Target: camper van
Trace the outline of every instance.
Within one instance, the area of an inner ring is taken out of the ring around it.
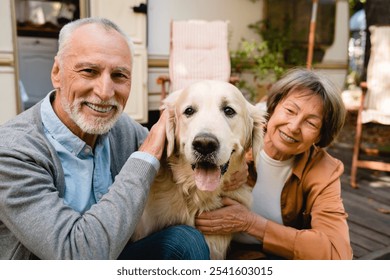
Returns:
[[[120,26],[133,38],[135,46],[134,68],[131,94],[125,112],[142,124],[151,124],[150,113],[158,111],[160,103],[159,94],[160,89],[155,80],[160,75],[169,75],[169,28],[171,20],[199,19],[206,20],[229,20],[229,48],[233,51],[238,47],[242,39],[262,40],[247,27],[251,24],[269,18],[277,19],[274,24],[282,24],[287,14],[291,20],[291,25],[294,29],[295,44],[306,45],[308,41],[304,30],[308,30],[313,11],[310,1],[294,0],[275,1],[265,0],[210,0],[119,0],[115,1],[103,0],[68,0],[64,1],[26,0],[5,0],[0,2],[0,17],[2,25],[0,36],[0,83],[2,87],[2,100],[0,104],[0,125],[40,101],[52,88],[50,73],[54,57],[57,51],[59,29],[67,22],[83,17],[96,16],[109,18]],[[313,61],[312,68],[327,74],[340,88],[344,87],[348,67],[349,13],[348,0],[321,0],[318,7]]]

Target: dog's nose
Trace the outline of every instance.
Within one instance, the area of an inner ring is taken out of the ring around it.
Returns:
[[[207,155],[218,150],[219,146],[219,142],[217,138],[213,135],[209,133],[202,133],[197,135],[194,139],[192,143],[193,148],[198,152],[203,155]]]

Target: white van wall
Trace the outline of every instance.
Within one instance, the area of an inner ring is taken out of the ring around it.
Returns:
[[[153,60],[162,61],[167,65],[169,56],[170,22],[173,20],[187,20],[191,19],[210,20],[228,20],[230,33],[229,42],[229,47],[232,51],[237,48],[241,39],[259,39],[257,35],[247,27],[248,25],[257,22],[263,18],[263,0],[254,1],[248,0],[152,0],[148,0],[148,12],[147,16],[148,20],[148,39],[147,43],[149,64],[148,71],[149,111],[158,110],[160,105],[160,87],[156,82],[157,77],[161,75],[168,75],[168,69],[166,66],[154,65]]]
[[[247,26],[263,18],[263,1],[237,0],[148,0],[148,51],[149,57],[164,57],[169,55],[169,41],[170,33],[169,29],[171,20],[184,20],[191,19],[214,20],[228,20],[230,23],[230,48],[233,49],[237,48],[238,44],[243,37],[247,39],[253,38],[258,39],[256,35]]]

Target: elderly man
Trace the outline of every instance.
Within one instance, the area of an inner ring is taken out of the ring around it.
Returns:
[[[135,243],[128,242],[141,215],[150,186],[157,172],[165,141],[165,113],[150,132],[122,113],[129,96],[131,85],[132,48],[129,38],[113,23],[105,19],[86,18],[70,23],[63,28],[60,33],[58,54],[55,58],[51,76],[54,89],[41,102],[0,127],[1,138],[0,145],[0,259],[208,259],[209,251],[203,237],[197,230],[186,226],[175,226],[157,233]]]

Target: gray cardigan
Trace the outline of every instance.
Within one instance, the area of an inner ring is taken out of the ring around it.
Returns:
[[[56,152],[44,135],[40,112],[40,103],[0,127],[0,259],[116,259],[128,241],[140,217],[151,184],[156,174],[154,167],[145,161],[129,157],[139,146],[147,135],[147,130],[124,114],[109,133],[111,152],[111,171],[114,182],[102,199],[82,215],[65,204],[63,200],[65,182],[62,167]]]

